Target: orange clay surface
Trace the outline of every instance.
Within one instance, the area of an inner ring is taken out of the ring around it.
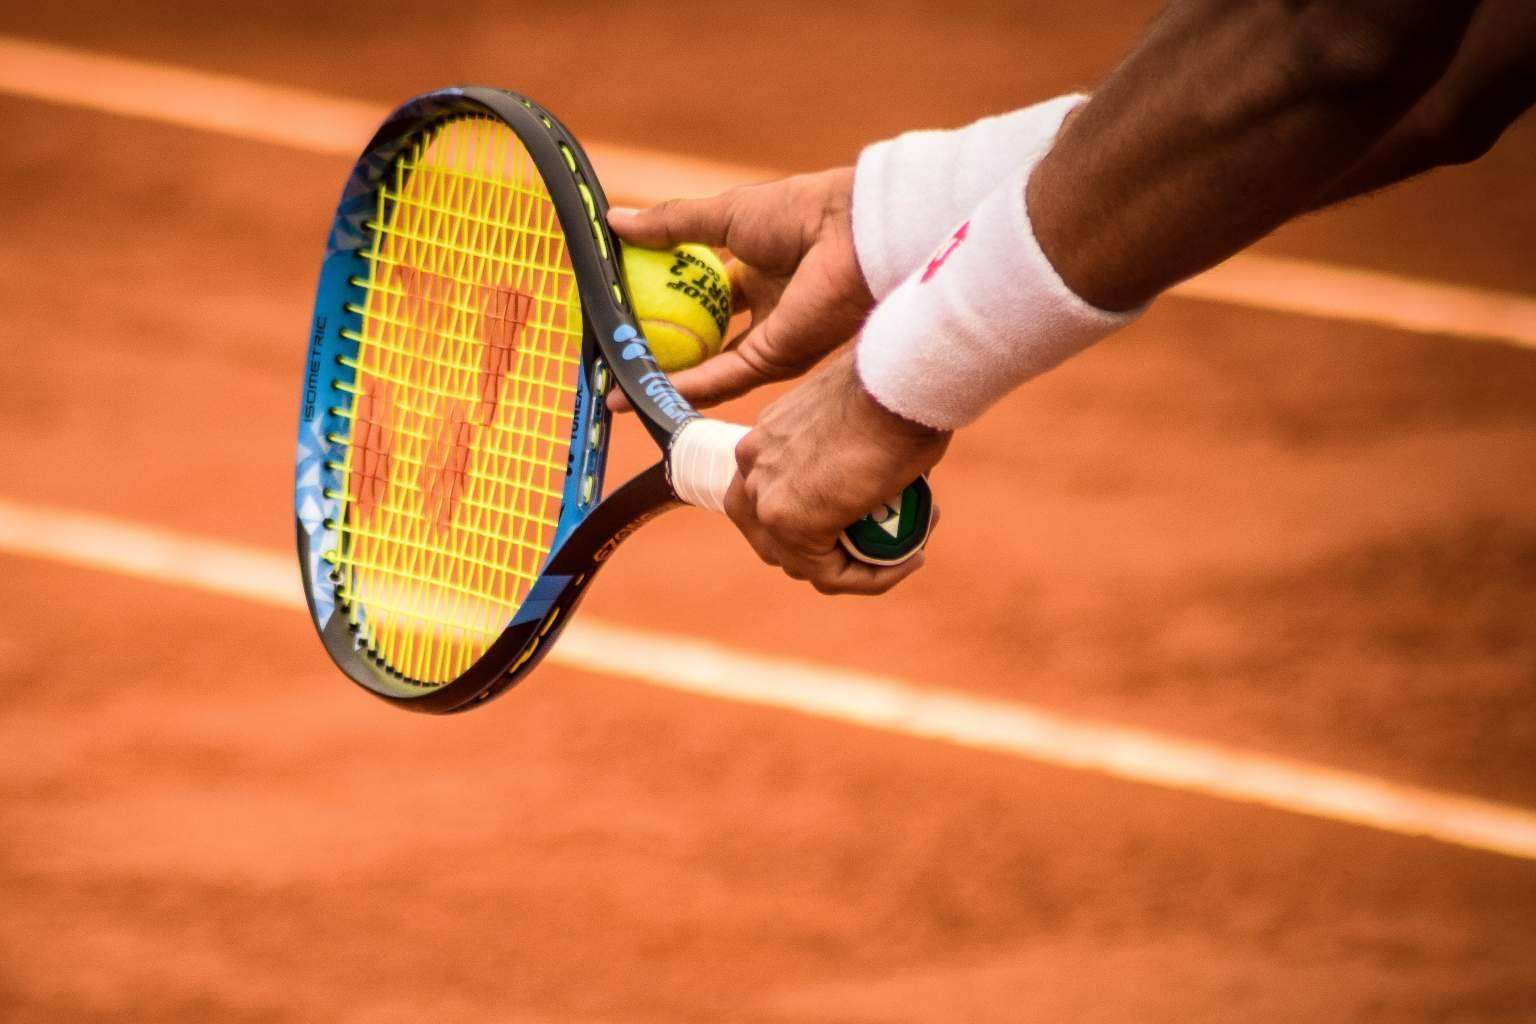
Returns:
[[[407,715],[364,696],[332,670],[302,614],[27,558],[0,555],[0,1021],[1072,1022],[1521,1021],[1536,1019],[1536,864],[548,666],[491,708],[449,720]],[[884,601],[827,600],[761,566],[725,524],[691,511],[665,517],[617,556],[585,606],[604,618],[1278,754],[1530,807],[1536,798],[1536,352],[1169,299],[1128,331],[1026,389],[959,438],[933,480],[945,510],[927,569]],[[314,271],[347,161],[0,96],[0,500],[59,505],[284,552],[291,546],[291,450]],[[363,5],[90,3],[0,8],[0,32],[388,102],[435,85],[476,80],[529,92],[585,136],[792,170],[851,160],[861,142],[916,125],[950,124],[1092,82],[1129,42],[1154,5],[768,3],[745,15],[653,4],[467,3],[410,17]],[[1258,251],[1536,293],[1536,123],[1526,122],[1486,161],[1288,228]],[[726,411],[750,419],[760,397]]]

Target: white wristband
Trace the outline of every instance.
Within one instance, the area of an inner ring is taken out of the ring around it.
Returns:
[[[882,300],[924,259],[973,208],[1005,178],[1036,161],[1051,147],[1067,114],[1087,98],[1081,94],[1068,94],[1007,114],[985,118],[959,129],[914,131],[864,148],[857,162],[853,190],[852,221],[857,258],[871,292]]]
[[[1133,320],[1142,310],[1114,314],[1089,305],[1064,283],[1037,242],[1025,207],[1027,172],[1011,175],[976,207],[969,220],[959,226],[928,260],[877,306],[866,323],[856,349],[859,378],[878,403],[905,418],[940,429],[953,429],[971,422],[1006,393]]]

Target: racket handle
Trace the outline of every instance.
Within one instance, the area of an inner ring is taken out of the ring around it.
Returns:
[[[701,418],[687,422],[673,438],[668,457],[671,483],[679,498],[690,505],[723,513],[725,496],[737,471],[735,448],[750,428],[713,419]],[[932,494],[925,479],[920,477],[897,496],[842,532],[838,540],[851,557],[871,565],[897,565],[914,556],[926,544],[932,520]]]
[[[688,504],[723,514],[725,495],[737,471],[735,448],[749,431],[747,427],[708,418],[697,418],[685,424],[674,438],[670,447],[669,458],[672,485],[679,498]]]

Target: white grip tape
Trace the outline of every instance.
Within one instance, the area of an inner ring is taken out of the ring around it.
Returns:
[[[690,505],[723,513],[725,495],[737,470],[735,450],[741,440],[750,431],[748,427],[700,417],[685,424],[675,436],[671,444],[668,458],[672,485],[679,498]]]

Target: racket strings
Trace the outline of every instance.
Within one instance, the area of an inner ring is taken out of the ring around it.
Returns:
[[[469,668],[501,632],[527,594],[553,542],[567,470],[582,330],[578,291],[553,202],[531,159],[512,131],[496,120],[466,117],[442,125],[397,162],[372,221],[373,239],[359,331],[348,334],[358,345],[348,418],[353,425],[342,475],[340,542],[331,554],[339,597],[371,653],[405,678],[428,685],[449,682]]]

